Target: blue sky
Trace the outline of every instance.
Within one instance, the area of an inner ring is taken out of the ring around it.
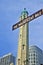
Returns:
[[[17,29],[13,31],[12,30],[12,25],[16,23],[17,22],[18,22],[20,16],[22,11],[23,11],[23,8],[26,8],[29,13],[29,15],[30,15],[35,12],[41,9],[43,9],[43,0],[0,0],[0,56],[4,56],[2,55],[6,54],[10,52],[14,54],[15,57],[17,53],[18,41],[18,39],[19,29]],[[43,16],[42,16],[38,18],[29,23],[29,45],[36,45],[43,50]]]

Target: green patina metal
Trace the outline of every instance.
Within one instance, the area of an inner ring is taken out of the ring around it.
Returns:
[[[21,16],[28,15],[28,11],[27,13],[26,8],[23,9],[25,10],[21,12]]]

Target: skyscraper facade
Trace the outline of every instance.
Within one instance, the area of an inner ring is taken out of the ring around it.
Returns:
[[[15,57],[10,53],[8,54],[7,54],[2,57],[0,57],[0,65],[15,65]]]
[[[39,48],[36,46],[30,46],[29,49],[29,65],[39,65],[43,64],[43,51]]]

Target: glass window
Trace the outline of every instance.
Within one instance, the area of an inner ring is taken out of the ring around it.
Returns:
[[[34,62],[35,64],[35,59]]]

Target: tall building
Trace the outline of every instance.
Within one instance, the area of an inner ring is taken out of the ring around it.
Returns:
[[[15,57],[10,53],[6,55],[5,55],[2,57],[0,57],[0,65],[15,65]]]
[[[29,65],[28,62],[28,55],[29,57],[28,53],[28,49],[29,51],[28,46],[29,46],[28,43],[28,23],[24,24],[24,25],[20,27],[19,40],[18,45],[18,49],[17,58],[16,65]],[[21,23],[23,19],[28,17],[28,13],[24,7],[24,11],[20,14],[22,15],[20,17]]]
[[[43,51],[39,48],[36,46],[30,46],[29,49],[29,65],[43,65]]]

